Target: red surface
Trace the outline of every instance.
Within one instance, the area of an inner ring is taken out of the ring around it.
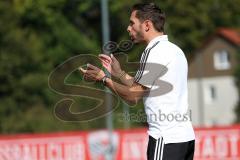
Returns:
[[[91,159],[98,160],[104,160],[108,154],[109,145],[108,132],[104,130],[97,130],[99,131],[81,132],[66,132],[42,134],[29,134],[7,135],[0,135],[0,160],[22,160],[26,159],[31,160],[87,160]],[[228,159],[235,160],[240,159],[240,125],[234,125],[234,126],[206,128],[195,128],[196,140],[195,160],[223,160]],[[148,136],[145,128],[138,128],[140,129],[122,130],[115,130],[113,133],[114,147],[115,153],[114,155],[117,160],[145,160],[146,151]]]

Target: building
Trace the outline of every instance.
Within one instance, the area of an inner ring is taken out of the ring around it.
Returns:
[[[206,125],[204,126],[223,125],[228,125],[233,123],[235,119],[235,112],[234,110],[237,103],[239,95],[235,83],[234,75],[235,68],[237,65],[237,55],[240,56],[240,30],[225,28],[220,28],[212,36],[208,38],[199,50],[195,53],[194,57],[189,63],[189,78],[188,82],[189,92],[189,107],[192,111],[191,113],[193,125],[197,126]]]

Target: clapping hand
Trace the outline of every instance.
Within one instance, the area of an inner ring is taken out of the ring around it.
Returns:
[[[113,76],[117,78],[119,78],[119,74],[120,76],[122,72],[120,64],[118,61],[112,54],[109,56],[105,54],[101,54],[100,53],[99,58],[104,68],[106,68],[107,71]]]
[[[81,67],[78,69],[84,74],[84,78],[87,80],[97,81],[101,81],[105,75],[105,73],[103,72],[104,71],[95,66],[90,64],[87,64],[87,68],[86,70]]]

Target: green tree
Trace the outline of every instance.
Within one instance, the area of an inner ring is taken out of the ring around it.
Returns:
[[[0,109],[1,133],[18,132],[32,132],[71,129],[76,128],[81,129],[81,125],[77,124],[73,125],[59,123],[59,121],[52,115],[54,105],[59,97],[57,97],[48,89],[48,75],[55,66],[61,63],[68,58],[79,53],[96,53],[98,49],[99,43],[94,36],[97,36],[91,27],[86,27],[89,22],[82,18],[84,13],[84,7],[85,3],[72,1],[62,0],[52,2],[45,0],[30,0],[20,1],[17,0],[13,1],[1,1],[0,4],[2,14],[0,15],[1,23],[0,31],[1,39],[1,73],[0,77],[1,81],[0,96],[1,100]],[[91,16],[94,18],[100,15],[87,15],[91,20]],[[85,123],[82,128],[89,128]]]

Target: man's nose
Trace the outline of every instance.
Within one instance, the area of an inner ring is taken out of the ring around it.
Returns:
[[[131,27],[129,25],[127,28],[127,32],[131,33],[130,32]]]

